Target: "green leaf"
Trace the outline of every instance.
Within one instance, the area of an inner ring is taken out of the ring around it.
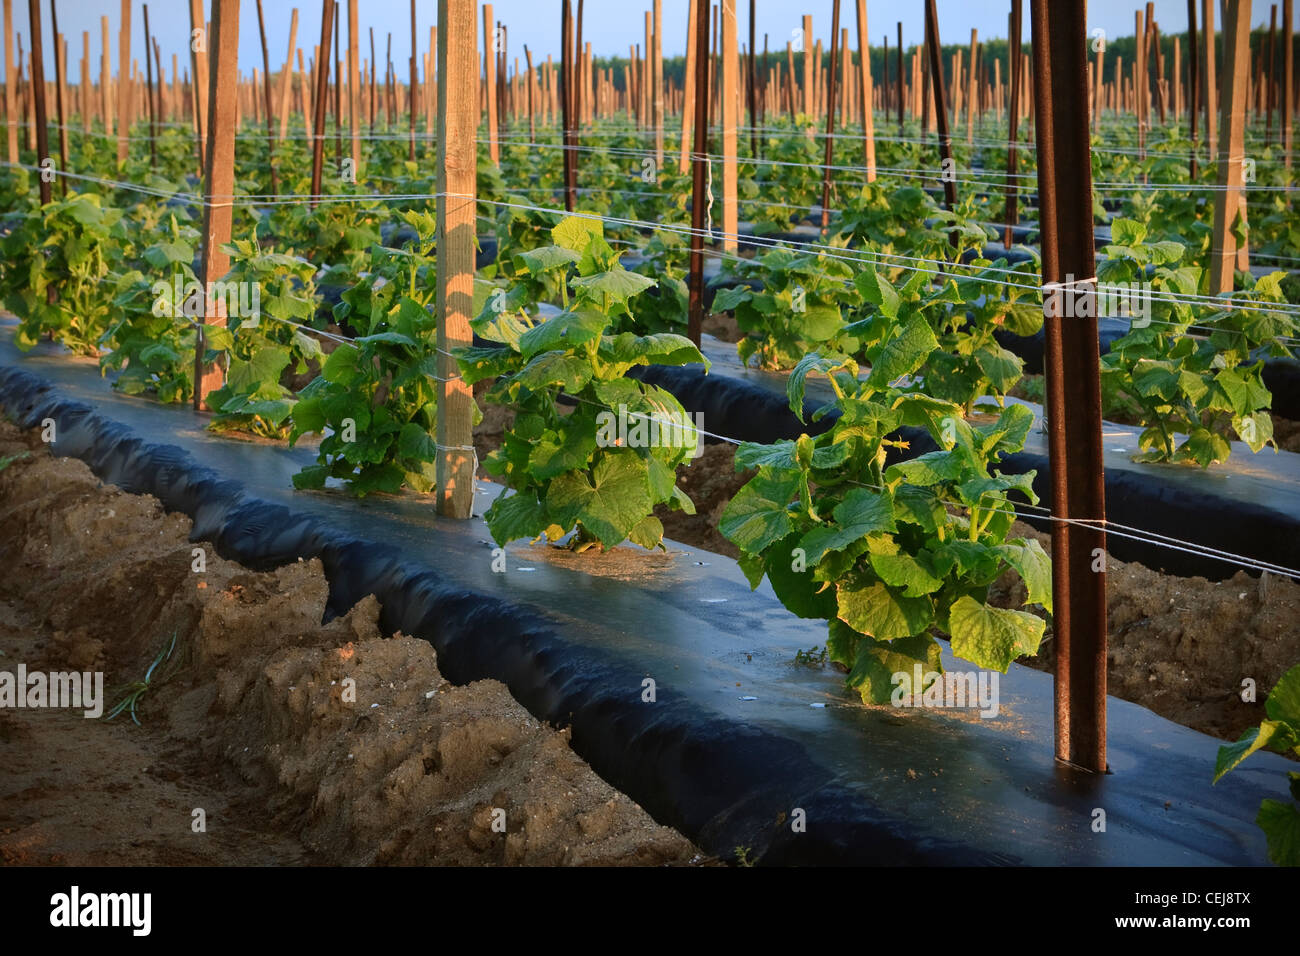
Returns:
[[[647,515],[630,531],[628,538],[634,543],[648,550],[654,550],[661,547],[664,531],[662,523],[654,515]]]
[[[524,491],[508,496],[503,495],[497,498],[484,516],[490,532],[497,544],[503,546],[510,541],[520,539],[534,539],[541,535],[547,525],[544,505],[539,502],[531,491]]]
[[[1142,244],[1147,234],[1146,228],[1139,221],[1123,218],[1115,218],[1111,224],[1111,230],[1112,240],[1114,244],[1126,246],[1136,246]]]
[[[1213,782],[1217,783],[1221,778],[1236,767],[1252,754],[1266,747],[1286,749],[1286,745],[1294,742],[1296,734],[1290,725],[1284,721],[1270,719],[1262,722],[1259,726],[1247,729],[1235,743],[1220,746],[1217,753]]]
[[[611,303],[623,303],[657,284],[655,280],[627,270],[620,268],[589,276],[576,278],[570,283],[573,288],[583,290],[591,295],[598,295],[604,297],[603,307],[607,309],[611,307]]]
[[[872,554],[869,560],[873,569],[887,585],[903,589],[904,597],[921,597],[939,590],[944,583],[942,579],[934,574],[932,558],[923,551],[916,556],[905,553],[893,554]]]
[[[1271,799],[1263,799],[1256,820],[1257,825],[1265,832],[1270,860],[1277,866],[1300,867],[1300,810],[1294,805]]]
[[[796,560],[796,552],[800,545],[800,532],[794,532],[771,547],[767,552],[764,568],[774,592],[788,610],[801,618],[826,620],[833,619],[836,614],[835,589],[827,587],[814,577],[812,566],[806,560]]]
[[[590,362],[581,356],[573,356],[557,350],[540,354],[532,359],[527,366],[512,377],[511,383],[536,391],[548,386],[557,385],[569,392],[579,392],[593,376]]]
[[[925,362],[927,358],[939,345],[926,319],[914,315],[903,327],[899,334],[888,342],[873,363],[866,384],[878,389],[885,388],[898,379],[916,372]]]
[[[551,231],[552,240],[557,245],[581,254],[587,247],[593,236],[603,236],[603,224],[598,218],[570,216],[561,220]]]
[[[597,311],[584,309],[557,314],[536,325],[521,335],[518,341],[519,351],[528,359],[540,353],[560,349],[575,350],[599,337],[609,321],[607,316]]]
[[[583,472],[570,472],[553,480],[547,492],[547,507],[558,523],[568,527],[577,520],[607,548],[615,546],[625,540],[631,531],[653,508],[648,488],[647,467],[634,450],[609,451],[597,462],[590,476]]]
[[[1289,669],[1278,682],[1268,696],[1265,707],[1268,717],[1274,720],[1287,722],[1296,728],[1300,728],[1300,663]]]
[[[891,496],[863,488],[852,488],[833,510],[835,523],[817,527],[806,533],[799,544],[806,551],[808,565],[814,568],[828,553],[843,550],[871,533],[896,532]]]
[[[1036,653],[1045,629],[1045,621],[1026,612],[987,606],[969,596],[962,596],[952,606],[949,613],[949,627],[953,653],[980,666],[1006,673],[1011,663],[1019,657]]]
[[[1052,599],[1052,571],[1051,560],[1036,539],[1017,539],[993,548],[994,552],[1016,570],[1026,585],[1028,603],[1042,605],[1050,614],[1053,610]]]
[[[570,264],[576,263],[582,258],[578,252],[555,245],[550,245],[534,249],[521,253],[517,256],[532,277],[536,278],[548,272],[566,267]]]
[[[360,374],[357,368],[359,351],[355,346],[340,344],[327,358],[322,368],[322,376],[326,381],[336,384],[346,386],[351,384]]]
[[[529,470],[535,478],[545,481],[567,472],[586,468],[593,452],[597,447],[597,434],[579,424],[575,427],[566,427],[561,434],[549,430],[534,446],[529,459]]]
[[[930,487],[957,479],[962,473],[962,461],[957,453],[949,451],[934,451],[891,466],[885,471],[885,480],[891,483],[900,480],[908,484],[921,487]]]
[[[840,619],[861,633],[883,641],[889,641],[918,634],[926,629],[934,621],[934,605],[929,597],[912,598],[899,595],[879,580],[864,587],[860,581],[840,581],[837,586],[837,603]]]
[[[858,690],[864,703],[881,705],[891,702],[895,686],[894,675],[902,673],[911,677],[917,664],[921,665],[923,674],[942,672],[942,655],[938,643],[929,634],[919,634],[887,642],[877,641],[865,636],[858,641],[854,663],[845,683]]]
[[[762,553],[790,533],[793,527],[787,507],[798,490],[798,477],[794,475],[775,477],[769,469],[764,468],[742,487],[727,505],[719,519],[718,531],[744,552],[752,554]]]
[[[399,433],[398,442],[398,455],[404,459],[425,462],[432,462],[437,460],[437,447],[434,439],[425,428],[414,422],[409,422],[404,425]]]
[[[232,359],[227,378],[227,384],[234,392],[247,393],[255,391],[265,383],[278,383],[281,372],[290,363],[291,355],[287,348],[265,345],[255,351],[250,359]]]
[[[897,318],[900,302],[899,295],[890,283],[877,273],[874,264],[867,262],[864,269],[854,279],[855,286],[867,301],[877,306],[882,314],[890,318]]]

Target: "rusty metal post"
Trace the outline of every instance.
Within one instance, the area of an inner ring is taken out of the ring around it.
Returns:
[[[1053,294],[1045,294],[1045,372],[1053,517],[1052,535],[1054,626],[1056,648],[1055,725],[1057,759],[1093,772],[1106,772],[1106,709],[1107,659],[1104,519],[1105,511],[1090,152],[1088,110],[1086,0],[1031,0],[1036,133],[1044,286],[1056,284]]]
[[[1011,0],[1011,11],[1009,27],[1010,44],[1009,51],[1009,73],[1008,136],[1007,181],[1004,208],[1006,225],[1004,237],[1004,246],[1009,249],[1013,240],[1013,228],[1018,221],[1017,202],[1018,189],[1016,177],[1017,169],[1017,142],[1020,107],[1019,96],[1022,84],[1020,75],[1022,42],[1021,38],[1022,10],[1021,0]]]
[[[693,177],[688,320],[688,337],[698,346],[700,342],[704,307],[703,250],[705,213],[710,87],[709,54],[710,5],[706,2],[698,2],[695,27],[696,31],[694,153],[692,159]]]
[[[1196,0],[1187,0],[1188,13],[1189,65],[1189,88],[1188,107],[1190,123],[1190,132],[1191,152],[1189,169],[1191,181],[1195,181],[1198,171],[1196,155],[1198,144],[1198,118],[1200,106],[1199,56],[1197,36]]]
[[[927,40],[933,98],[932,105],[935,111],[942,169],[946,172],[953,171],[950,134],[948,122],[938,21],[935,0],[927,0],[925,13],[927,22]],[[946,207],[950,210],[956,205],[956,185],[954,176],[943,175]]]
[[[829,73],[827,79],[827,94],[826,99],[827,117],[822,199],[821,226],[824,234],[828,228],[830,218],[829,205],[831,189],[836,99],[836,86],[838,58],[841,53],[838,46],[839,34],[840,0],[833,0],[832,26]]]
[[[44,72],[41,17],[39,0],[29,0],[29,28],[31,48],[29,65],[34,103],[34,115],[37,161],[39,165],[49,157],[45,76]],[[39,192],[42,205],[50,203],[52,199],[51,187],[45,176],[40,176]]]

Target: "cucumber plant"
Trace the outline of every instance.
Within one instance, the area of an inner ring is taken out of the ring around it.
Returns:
[[[14,341],[21,350],[31,349],[45,333],[77,354],[98,356],[101,337],[110,324],[113,309],[110,279],[130,255],[132,247],[120,208],[104,204],[97,193],[69,193],[65,199],[55,200],[25,216],[1,244],[5,261],[2,290],[4,305],[20,319]]]
[[[816,413],[840,412],[830,431],[767,445],[743,444],[736,455],[736,469],[757,469],[723,512],[718,529],[742,551],[740,563],[753,588],[766,576],[779,599],[797,616],[828,621],[828,655],[848,670],[847,683],[868,703],[887,703],[893,690],[892,676],[920,664],[925,672],[942,672],[935,631],[950,634],[953,654],[1003,673],[1018,656],[1036,653],[1046,626],[1042,618],[1026,611],[989,606],[989,585],[1009,568],[1025,581],[1028,602],[1051,610],[1050,560],[1034,539],[1008,537],[1016,514],[1008,493],[1017,492],[1036,504],[1031,473],[1007,476],[992,468],[1003,454],[1021,449],[1034,416],[1026,407],[1010,404],[992,424],[972,425],[962,418],[960,405],[891,384],[918,371],[939,344],[922,315],[912,315],[884,340],[870,347],[871,373],[861,379],[856,361],[844,355],[809,354],[792,372],[787,390],[791,408],[802,417],[806,376],[815,372],[826,375],[836,398]],[[939,448],[909,460],[887,464],[887,454],[908,448],[896,431],[903,425],[922,427]]]
[[[1265,748],[1300,758],[1300,663],[1285,673],[1269,694],[1265,702],[1266,718],[1258,727],[1250,728],[1234,744],[1219,746],[1213,782],[1216,783],[1253,753]],[[1265,832],[1270,860],[1279,866],[1300,866],[1300,771],[1287,771],[1292,803],[1265,798],[1261,803],[1255,822]]]
[[[616,318],[627,314],[627,298],[653,281],[616,268],[617,257],[603,240],[599,222],[569,217],[553,227],[553,246],[539,247],[519,256],[526,278],[509,291],[491,295],[471,327],[490,344],[457,349],[462,377],[468,383],[496,379],[484,398],[514,411],[514,426],[483,464],[489,473],[502,479],[514,493],[497,498],[484,517],[498,544],[521,538],[559,540],[573,532],[568,546],[579,552],[597,545],[607,549],[629,540],[648,549],[662,546],[663,526],[651,511],[662,503],[694,513],[691,499],[676,486],[676,468],[693,455],[698,437],[681,406],[669,392],[624,376],[633,366],[655,364],[679,365],[706,360],[687,338],[671,333],[638,334],[612,328]],[[529,313],[522,303],[532,301],[538,284],[561,294],[565,311],[545,317]],[[579,276],[569,281],[568,268],[577,263]]]
[[[349,490],[360,497],[375,492],[396,493],[404,486],[421,493],[430,491],[436,482],[436,398],[437,358],[435,306],[437,293],[436,260],[419,252],[372,246],[368,272],[346,292],[334,310],[335,319],[360,333],[351,343],[338,344],[324,360],[320,375],[303,389],[292,411],[291,445],[306,433],[322,434],[316,463],[301,470],[293,479],[297,489],[322,488],[329,478],[345,479]],[[436,237],[436,219],[427,213],[407,211],[402,218],[416,229],[422,245]]]
[[[786,247],[776,247],[756,258],[728,264],[728,271],[740,279],[742,284],[719,290],[712,304],[713,312],[733,312],[740,330],[746,334],[736,347],[742,364],[757,355],[761,368],[791,368],[807,353],[820,349],[853,353],[858,347],[857,339],[846,330],[847,320],[863,300],[853,281],[853,270],[846,260],[824,253],[800,253]],[[757,279],[760,289],[743,283]]]
[[[1191,303],[1152,297],[1148,314],[1132,322],[1128,333],[1115,341],[1101,363],[1102,386],[1108,406],[1124,410],[1145,426],[1139,438],[1140,451],[1135,460],[1191,463],[1205,467],[1230,457],[1229,438],[1234,435],[1256,452],[1273,442],[1270,409],[1272,398],[1262,379],[1265,356],[1289,356],[1288,341],[1296,335],[1296,322],[1285,313],[1269,310],[1267,304],[1286,301],[1280,283],[1282,272],[1258,278],[1247,291],[1224,298],[1225,308],[1198,319]],[[1098,265],[1099,283],[1122,283],[1134,288],[1149,280],[1149,289],[1189,296],[1200,293],[1205,280],[1201,269],[1183,263],[1187,247],[1172,240],[1149,242],[1143,224],[1120,218],[1112,224],[1113,243],[1105,247],[1106,258]]]

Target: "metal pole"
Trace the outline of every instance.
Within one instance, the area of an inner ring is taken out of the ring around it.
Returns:
[[[830,216],[829,209],[833,155],[837,62],[840,51],[838,47],[839,31],[840,0],[833,0],[830,65],[827,81],[827,132],[825,150],[821,219],[821,226],[824,233],[828,229]]]
[[[926,0],[927,40],[930,64],[931,86],[934,94],[933,105],[937,121],[941,168],[947,171],[952,169],[952,153],[945,94],[940,38],[935,0]],[[956,205],[956,184],[953,176],[947,174],[943,177],[946,205],[950,210]]]
[[[1055,722],[1057,759],[1093,772],[1106,772],[1106,683],[1105,498],[1104,489],[1091,175],[1088,111],[1086,0],[1031,0],[1037,151],[1044,285],[1058,284],[1054,294],[1045,295],[1045,370],[1053,517],[1052,533],[1054,624],[1056,649]]]
[[[34,97],[34,116],[38,165],[49,157],[47,120],[46,89],[44,76],[40,5],[39,0],[29,0],[30,64],[32,89]],[[50,184],[45,176],[40,176],[39,192],[42,205],[50,203],[52,199]]]

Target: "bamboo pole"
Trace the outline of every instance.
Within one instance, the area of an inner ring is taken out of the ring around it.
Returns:
[[[226,315],[225,304],[210,294],[211,286],[229,271],[229,258],[222,248],[230,242],[233,213],[235,124],[234,118],[238,73],[239,0],[212,0],[212,19],[209,34],[213,55],[208,110],[212,123],[207,141],[200,278],[206,291],[204,325],[199,327],[195,348],[194,403],[196,409],[205,409],[207,396],[222,385],[225,376],[219,365],[205,366],[206,338],[204,326],[224,327]]]
[[[473,338],[469,323],[473,313],[476,224],[475,213],[478,111],[475,0],[439,0],[438,72],[439,76],[438,194],[465,198],[445,199],[437,203],[438,292],[437,297],[438,398],[437,402],[436,469],[438,513],[461,520],[471,517],[474,501],[473,393],[462,378],[452,353],[455,348],[471,346]],[[485,19],[486,54],[491,57],[491,15]]]

